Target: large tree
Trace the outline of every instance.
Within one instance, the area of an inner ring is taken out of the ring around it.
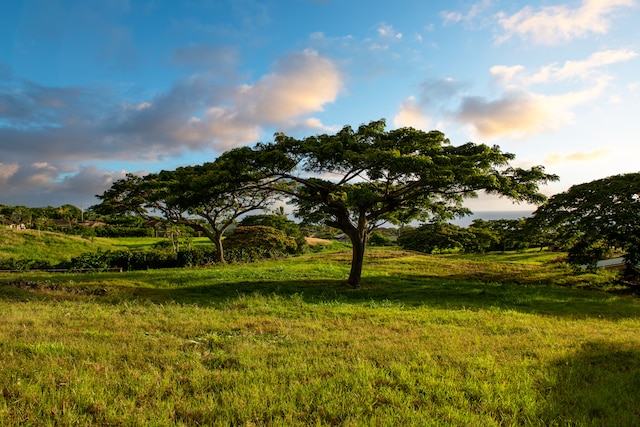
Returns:
[[[111,188],[98,197],[102,200],[101,204],[93,208],[96,212],[104,214],[135,214],[147,219],[161,214],[161,218],[168,223],[187,226],[204,234],[216,245],[218,262],[225,262],[223,246],[223,236],[239,217],[249,212],[266,208],[273,202],[273,193],[266,191],[248,191],[234,178],[235,172],[232,165],[228,162],[219,161],[215,163],[208,163],[198,166],[181,167],[173,171],[164,171],[142,177],[131,174],[112,184]]]
[[[516,156],[501,151],[497,146],[469,143],[454,147],[440,131],[425,132],[411,128],[404,128],[386,131],[384,119],[360,126],[356,131],[347,125],[334,135],[326,134],[296,139],[277,132],[273,143],[261,143],[252,148],[244,147],[226,152],[217,160],[243,164],[245,173],[237,175],[237,179],[247,181],[254,180],[256,189],[276,190],[288,196],[297,207],[294,215],[311,223],[320,222],[343,231],[351,240],[353,251],[348,284],[353,287],[359,287],[367,239],[373,229],[385,222],[404,224],[413,220],[446,219],[470,213],[463,205],[464,199],[477,196],[479,191],[500,195],[518,201],[541,203],[546,199],[538,190],[538,185],[558,178],[545,173],[542,166],[525,169],[511,167],[509,163]]]
[[[553,196],[535,212],[531,221],[534,227],[554,231],[560,240],[569,245],[572,257],[576,262],[588,260],[589,254],[593,255],[591,262],[597,261],[597,255],[604,247],[615,246],[622,247],[625,252],[624,258],[627,265],[627,274],[631,274],[640,262],[640,173],[630,173],[628,174],[616,175],[573,186],[566,191]]]

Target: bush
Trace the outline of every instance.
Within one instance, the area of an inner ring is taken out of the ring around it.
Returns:
[[[370,245],[375,246],[387,246],[392,245],[392,243],[391,239],[380,232],[375,231],[371,235],[368,241]]]
[[[294,238],[290,237],[283,231],[267,226],[238,226],[225,240],[225,254],[244,260],[279,257],[296,253],[298,246]]]
[[[49,269],[53,267],[46,261],[42,260],[27,260],[21,259],[9,258],[0,265],[0,269],[7,270],[22,270],[45,269]]]
[[[153,236],[153,228],[135,227],[129,227],[107,226],[100,226],[94,228],[96,237],[151,237]]]
[[[420,226],[419,228],[403,230],[398,237],[398,244],[405,249],[418,251],[426,253],[439,252],[438,253],[456,251],[464,248],[473,235],[461,227],[452,224],[442,223],[428,223]]]
[[[296,244],[296,253],[305,253],[308,249],[308,245],[306,241],[305,236],[299,224],[281,215],[269,214],[263,214],[261,215],[250,215],[243,218],[238,225],[238,227],[245,227],[262,226],[271,227],[283,231],[286,235],[294,240]]]

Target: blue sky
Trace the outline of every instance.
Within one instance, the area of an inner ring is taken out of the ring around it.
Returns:
[[[0,4],[0,204],[36,206],[71,204],[85,207],[99,202],[94,198],[127,172],[142,174],[211,160],[232,147],[270,140],[277,130],[299,138],[385,118],[389,129],[405,126],[443,131],[455,146],[470,141],[498,146],[517,155],[513,165],[525,167],[541,164],[562,179],[542,189],[548,196],[566,190],[569,186],[620,173],[638,172],[640,155],[640,5],[638,0],[479,1],[243,0],[216,1],[108,0],[13,0]],[[477,211],[526,210],[532,208],[496,198],[482,197],[467,204]]]

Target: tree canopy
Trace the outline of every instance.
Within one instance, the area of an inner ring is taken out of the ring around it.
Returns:
[[[236,174],[236,179],[253,185],[256,190],[277,191],[287,196],[296,207],[295,216],[311,224],[320,222],[344,232],[351,241],[353,249],[352,262],[348,284],[356,288],[360,283],[367,239],[374,228],[385,222],[403,224],[413,220],[446,219],[471,213],[462,203],[467,198],[476,197],[479,191],[504,196],[517,202],[541,203],[547,198],[537,190],[539,185],[558,178],[554,175],[546,174],[542,165],[530,169],[514,168],[508,164],[516,156],[501,151],[499,147],[469,143],[454,147],[441,131],[426,132],[408,127],[386,131],[384,119],[361,125],[356,131],[348,125],[334,135],[323,134],[300,139],[277,133],[272,143],[259,143],[254,148],[244,147],[232,150],[222,155],[217,161],[244,164],[244,174]]]
[[[640,172],[612,176],[573,186],[566,191],[553,196],[534,213],[532,220],[535,226],[555,230],[558,234],[558,239],[569,244],[571,257],[576,262],[594,263],[604,246],[619,246],[625,251],[624,258],[629,272],[640,263]]]
[[[103,200],[101,204],[93,208],[97,212],[103,214],[134,214],[149,218],[155,215],[161,215],[164,220],[173,224],[187,226],[204,234],[216,245],[218,261],[225,262],[222,240],[224,235],[240,216],[252,211],[268,207],[273,201],[273,193],[264,190],[258,191],[247,191],[232,178],[236,172],[229,162],[220,161],[196,166],[182,167],[172,171],[163,171],[141,177],[131,174],[113,184],[111,188],[97,197]]]

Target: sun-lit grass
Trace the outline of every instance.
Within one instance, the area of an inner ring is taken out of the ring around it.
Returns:
[[[109,238],[110,241],[119,246],[125,247],[134,250],[152,249],[153,247],[159,243],[171,242],[168,238],[164,237],[119,237],[117,238]],[[203,237],[191,237],[187,239],[182,238],[177,241],[181,247],[194,246],[212,246],[213,244],[210,239]]]
[[[506,253],[497,252],[493,252],[486,254],[469,254],[459,253],[448,255],[443,255],[458,259],[465,259],[489,261],[509,262],[522,263],[544,264],[563,261],[566,257],[566,253],[562,252],[555,252],[537,249],[530,249],[523,251],[510,251]]]
[[[96,238],[86,238],[36,230],[23,230],[17,231],[5,229],[0,229],[0,263],[4,263],[9,259],[26,261],[31,260],[38,260],[52,264],[56,264],[92,251],[124,248],[110,239]]]
[[[567,288],[583,281],[562,266],[464,259],[382,249],[369,251],[361,289],[348,289],[343,284],[349,269],[349,252],[195,269],[85,274],[0,274],[0,425],[158,425],[270,425],[289,426],[326,425],[367,426],[374,425],[457,426],[564,425],[640,426],[640,303],[636,297]],[[562,278],[564,287],[553,284]]]

